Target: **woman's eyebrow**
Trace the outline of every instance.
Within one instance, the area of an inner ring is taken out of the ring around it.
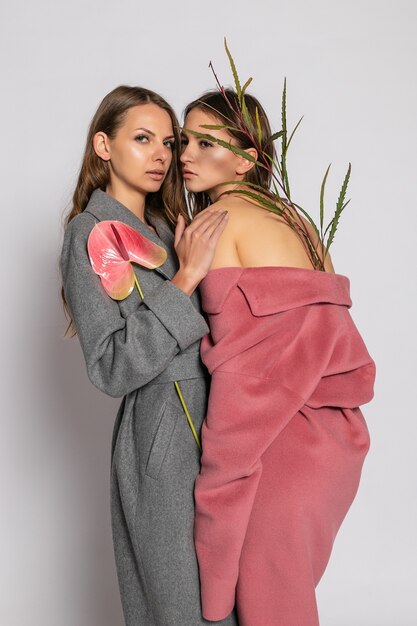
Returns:
[[[154,133],[150,130],[146,128],[142,127],[140,128],[138,128],[134,129],[134,132],[141,130],[146,132],[153,136],[155,136],[155,133]]]
[[[148,129],[143,127],[139,127],[141,128],[137,128],[132,132],[142,131],[146,132],[154,137],[156,136],[155,133]],[[176,139],[174,133],[172,133],[164,138],[164,140],[172,138]]]

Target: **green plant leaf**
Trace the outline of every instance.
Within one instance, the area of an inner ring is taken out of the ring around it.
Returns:
[[[267,142],[268,144],[271,143],[277,139],[283,136],[284,131],[281,130],[273,134],[269,137]]]
[[[271,190],[266,190],[260,185],[243,181],[230,181],[226,183],[238,187],[225,192],[226,194],[237,193],[255,202],[260,206],[281,216],[284,220],[299,236],[314,268],[324,270],[324,260],[330,246],[333,242],[341,214],[350,200],[345,201],[346,193],[350,175],[350,164],[337,200],[335,214],[323,233],[324,223],[324,196],[330,165],[326,170],[320,189],[320,230],[313,219],[303,208],[291,201],[291,194],[287,164],[287,154],[293,138],[301,123],[304,116],[300,118],[290,134],[287,125],[287,90],[286,77],[284,80],[281,103],[281,115],[282,129],[268,138],[262,136],[261,116],[256,108],[253,121],[249,114],[245,97],[245,92],[252,81],[252,77],[247,80],[242,87],[234,60],[225,37],[224,43],[232,73],[237,97],[237,103],[228,100],[225,91],[211,65],[218,87],[226,101],[232,117],[238,119],[237,123],[229,118],[225,118],[225,125],[205,125],[201,127],[207,130],[239,130],[247,135],[256,144],[266,140],[271,144],[280,137],[281,153],[278,147],[273,146],[273,156],[260,149],[257,160],[244,150],[228,141],[216,138],[211,135],[185,129],[184,130],[195,136],[223,147],[268,171],[271,177]],[[323,241],[328,234],[326,249]]]
[[[232,72],[235,84],[236,93],[237,93],[239,101],[241,102],[242,94],[242,90],[237,72],[236,68],[235,63],[228,47],[226,37],[224,39],[224,44],[225,48],[229,61],[229,62]]]
[[[334,212],[333,220],[332,218],[325,250],[325,256],[326,256],[333,241],[339,223],[340,217],[342,212],[349,202],[350,200],[345,202],[345,198],[348,184],[349,182],[351,170],[351,164],[349,163],[348,169],[343,182],[336,205],[335,214]]]
[[[255,112],[257,128],[258,141],[261,146],[262,141],[262,137],[263,137],[261,125],[259,115],[259,111],[257,106],[256,105]]]
[[[221,146],[244,158],[249,161],[254,163],[262,167],[266,167],[261,163],[258,160],[241,148],[230,143],[226,141],[216,138],[212,135],[200,133],[197,131],[185,128],[183,130],[188,133],[199,138],[216,143]]]
[[[275,195],[279,198],[281,198],[280,193],[274,180],[273,182],[273,186]]]
[[[291,197],[290,193],[290,189],[287,169],[286,164],[287,142],[287,130],[286,107],[286,79],[285,77],[282,98],[282,107],[281,111],[282,131],[282,135],[281,168],[283,185],[288,199]]]
[[[269,161],[271,166],[272,166],[272,169],[276,169],[276,170],[278,173],[279,179],[282,179],[281,171],[279,163],[271,157],[267,153],[263,152],[264,157]],[[273,173],[272,173],[275,178],[277,178]]]
[[[227,181],[223,184],[235,184],[241,186],[245,186],[255,190],[258,190],[264,194],[268,194],[271,196],[270,200],[275,203],[275,197],[271,197],[273,196],[272,192],[268,192],[262,185],[260,185],[247,181],[241,181],[235,180],[233,181]]]
[[[227,181],[223,184],[235,184],[242,185],[250,187],[254,189],[257,189],[263,192],[265,192],[265,188],[260,185],[255,184],[248,181],[233,180],[231,181]]]
[[[202,128],[210,130],[219,130],[223,129],[230,130],[236,130],[236,128],[235,126],[223,125],[217,125],[206,124],[202,125],[198,125]]]
[[[300,205],[293,203],[296,208],[303,214],[312,226],[319,240],[320,240],[320,234],[318,229],[313,219]]]
[[[279,215],[283,214],[283,210],[276,206],[275,202],[272,200],[270,200],[264,196],[255,192],[243,190],[236,191],[232,190],[230,191],[226,191],[225,194],[237,193],[244,196],[256,201],[260,205],[264,208],[270,210],[270,211],[278,214]]]
[[[333,225],[334,217],[332,219],[327,226],[324,232],[323,238],[325,238],[326,235],[332,226]],[[341,213],[349,203],[350,201],[350,199],[343,204],[343,205],[340,212]]]
[[[327,178],[331,166],[331,162],[326,171],[322,182],[320,194],[320,227],[321,239],[323,242],[323,234],[324,214],[324,198],[325,186]]]
[[[253,123],[251,118],[250,117],[245,100],[245,96],[243,95],[242,94],[241,103],[241,111],[244,122],[246,127],[249,131],[251,133],[253,133],[254,129]]]
[[[286,152],[288,152],[288,149],[290,145],[292,139],[301,122],[302,121],[304,116],[302,116],[296,125],[291,134],[289,138],[288,142],[286,146]]]
[[[282,122],[282,143],[284,149],[286,145],[287,122],[286,119],[286,78],[284,78],[284,84],[282,96],[281,120]]]
[[[272,166],[274,163],[274,159],[267,153],[263,151],[262,150],[262,154],[271,164]]]
[[[212,110],[214,115],[213,116],[214,118],[218,117],[218,112],[216,108],[212,106],[207,103],[204,103],[204,107],[208,108]],[[229,122],[230,122],[231,127],[235,129],[236,127],[231,125],[235,124],[234,123],[234,120],[228,117],[224,114],[223,115],[224,119],[225,119]],[[228,105],[230,109],[232,108],[228,103]]]
[[[315,270],[324,271],[325,271],[325,269],[324,264],[318,254],[316,249],[312,246],[310,239],[306,238],[305,240],[309,249],[310,259]]]
[[[244,94],[247,88],[253,80],[251,76],[245,83],[243,86],[241,91],[242,95]]]

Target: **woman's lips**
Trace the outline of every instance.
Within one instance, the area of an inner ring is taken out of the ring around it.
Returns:
[[[183,177],[186,178],[191,178],[196,175],[195,173],[189,170],[183,170]]]
[[[151,170],[153,171],[148,171],[147,173],[153,180],[160,181],[164,178],[165,174],[165,171],[161,170]]]

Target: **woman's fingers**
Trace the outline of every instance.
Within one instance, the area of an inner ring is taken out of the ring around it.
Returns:
[[[199,219],[193,220],[190,225],[186,226],[185,220],[183,216],[179,214],[175,231],[174,243],[174,247],[177,248],[183,238],[188,241],[195,237],[199,238],[206,228],[205,224],[213,220],[215,216],[215,212],[213,211],[208,212],[204,211],[204,215],[199,215]]]
[[[202,234],[206,239],[210,239],[211,243],[215,244],[226,226],[228,215],[228,211],[218,211],[216,217],[210,223],[206,223],[206,228]]]
[[[205,235],[207,238],[207,231],[212,232],[213,228],[215,228],[221,218],[223,212],[215,210],[211,210],[211,211],[207,213],[198,220],[192,222],[188,229],[188,234],[199,237]]]
[[[185,221],[184,217],[180,214],[179,213],[175,230],[174,246],[175,248],[178,244],[184,232],[185,228]]]
[[[213,258],[218,240],[222,233],[228,221],[228,211],[211,210],[206,212],[197,219],[189,226],[185,228],[185,221],[179,217],[175,233],[175,247],[180,264],[180,271],[186,271],[188,276],[192,276],[197,285],[207,273],[210,268]]]
[[[218,212],[212,209],[208,208],[199,213],[192,219],[191,223],[188,227],[188,232],[194,232],[204,227],[204,224],[213,220],[217,213]]]

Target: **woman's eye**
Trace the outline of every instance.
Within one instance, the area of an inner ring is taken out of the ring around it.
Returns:
[[[171,149],[172,150],[174,148],[175,144],[175,140],[168,140],[164,142],[164,145]]]
[[[149,139],[147,135],[138,135],[135,137],[135,141],[143,143],[144,142],[148,141],[148,139]]]
[[[201,140],[200,142],[200,146],[203,148],[213,147],[213,144],[205,140]]]

